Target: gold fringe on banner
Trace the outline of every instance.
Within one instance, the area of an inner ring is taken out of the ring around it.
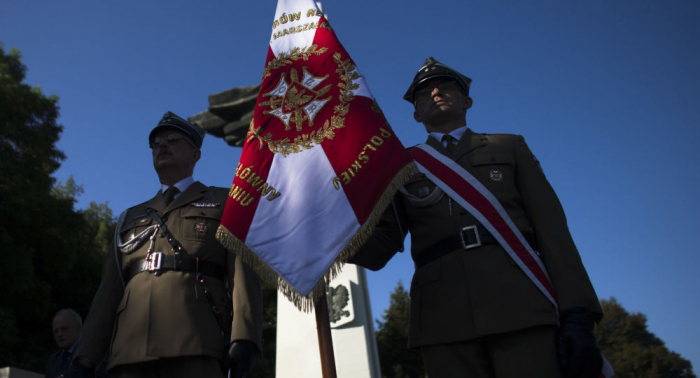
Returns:
[[[413,161],[402,168],[387,186],[367,220],[354,235],[349,242],[341,251],[323,276],[308,295],[303,295],[281,277],[240,240],[221,224],[218,229],[216,237],[223,246],[238,257],[250,268],[257,273],[260,279],[275,287],[301,311],[310,312],[314,309],[314,304],[321,296],[326,294],[327,284],[340,273],[345,262],[357,253],[362,245],[367,241],[384,212],[391,203],[398,189],[414,175],[419,172]]]

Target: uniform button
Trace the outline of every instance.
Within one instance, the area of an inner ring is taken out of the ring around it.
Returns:
[[[159,235],[160,238],[164,238],[166,236],[162,233],[160,234]]]

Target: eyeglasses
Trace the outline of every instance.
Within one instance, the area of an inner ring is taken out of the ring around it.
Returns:
[[[183,140],[189,144],[193,147],[195,147],[193,143],[186,137],[182,135],[178,134],[171,134],[164,136],[158,136],[149,141],[149,147],[152,149],[160,145],[165,140],[168,144],[172,144],[179,141]]]
[[[458,87],[460,85],[455,81],[447,81],[437,84],[429,84],[425,85],[420,89],[416,90],[414,93],[414,97],[416,100],[424,98],[432,94],[436,87],[440,92],[453,89]]]

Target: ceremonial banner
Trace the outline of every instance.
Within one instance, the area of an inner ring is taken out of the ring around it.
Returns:
[[[256,106],[217,235],[222,244],[239,256],[266,281],[281,288],[298,308],[309,309],[314,299],[325,292],[324,277],[330,281],[338,269],[364,243],[399,187],[418,170],[390,127],[351,58],[339,42],[331,26],[312,0],[280,0],[277,6],[268,53]]]

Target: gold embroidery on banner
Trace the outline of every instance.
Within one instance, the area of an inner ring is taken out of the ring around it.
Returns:
[[[322,28],[331,31],[333,30],[329,23],[323,23],[319,22],[318,24],[318,28]]]
[[[277,29],[276,28],[289,22],[300,21],[302,17],[301,16],[301,11],[295,13],[290,13],[288,18],[287,13],[283,13],[279,18],[274,20],[272,30]],[[306,18],[315,17],[320,17],[324,15],[320,10],[312,8],[306,12]],[[316,26],[325,28],[329,30],[332,30],[329,24],[319,25],[321,20],[311,23],[314,29]],[[282,34],[277,33],[273,35],[274,40],[282,35]],[[304,31],[307,30],[307,26],[310,23],[306,23],[304,27]]]
[[[282,193],[277,191],[277,189],[267,183],[263,178],[253,171],[254,167],[253,165],[242,169],[240,161],[237,167],[235,176],[248,183],[256,192],[260,193],[260,197],[267,197],[268,200],[271,201],[279,197]],[[229,197],[241,204],[243,206],[247,206],[259,195],[248,193],[245,189],[233,183],[229,191]]]
[[[318,49],[318,46],[315,44],[304,48],[294,47],[289,53],[281,52],[278,57],[271,60],[265,68],[263,74],[263,79],[271,75],[271,71],[282,67],[293,63],[291,62],[299,59],[308,60],[311,55],[320,55],[326,52],[329,49],[325,48]]]
[[[303,66],[303,77],[299,79],[297,71],[292,69],[289,74],[292,82],[287,83],[284,74],[275,88],[262,96],[270,97],[270,101],[262,101],[258,106],[266,106],[273,110],[265,110],[263,114],[273,114],[285,124],[285,130],[291,130],[289,124],[294,123],[296,131],[302,131],[304,122],[308,122],[309,127],[313,126],[313,119],[323,106],[332,99],[332,96],[321,98],[329,92],[331,85],[326,86],[317,91],[313,89],[329,76],[316,77],[308,73]],[[342,81],[338,83],[339,93],[339,104],[334,106],[332,116],[324,122],[323,126],[306,134],[299,135],[292,141],[287,138],[275,140],[271,132],[263,133],[260,127],[256,127],[252,120],[247,135],[247,139],[255,138],[260,141],[260,150],[265,143],[273,153],[280,153],[284,156],[312,148],[315,144],[319,144],[325,140],[335,138],[335,129],[345,127],[345,117],[349,111],[350,102],[354,99],[353,91],[358,89],[360,85],[353,82],[361,77],[350,59],[342,60],[340,53],[336,52],[332,56],[338,67],[335,72]],[[307,48],[301,49],[295,47],[289,54],[281,53],[278,58],[271,60],[265,69],[263,77],[269,77],[271,71],[292,63],[292,60],[302,59],[307,60],[311,54],[320,55],[326,52],[326,48],[318,49],[318,45],[313,45]]]
[[[262,101],[259,106],[269,106],[273,110],[266,110],[263,114],[271,114],[281,120],[285,125],[285,130],[288,131],[292,128],[288,125],[293,122],[297,131],[302,131],[303,123],[308,120],[308,127],[313,127],[313,120],[316,115],[332,97],[321,98],[331,89],[332,85],[328,85],[315,92],[315,88],[328,78],[328,74],[324,77],[316,77],[308,73],[307,68],[303,66],[303,76],[300,81],[297,71],[293,69],[289,72],[291,80],[288,84],[283,74],[277,86],[271,91],[262,95],[265,97],[270,97],[270,101]]]
[[[377,148],[383,144],[385,139],[392,137],[392,134],[387,130],[383,128],[380,128],[380,135],[375,135],[370,138],[368,143],[364,145],[357,158],[354,162],[352,162],[349,168],[341,172],[339,176],[333,178],[332,182],[336,190],[340,190],[341,186],[340,183],[347,185],[351,182],[358,172],[364,167],[363,163],[366,163],[370,160],[369,151],[377,151]]]

